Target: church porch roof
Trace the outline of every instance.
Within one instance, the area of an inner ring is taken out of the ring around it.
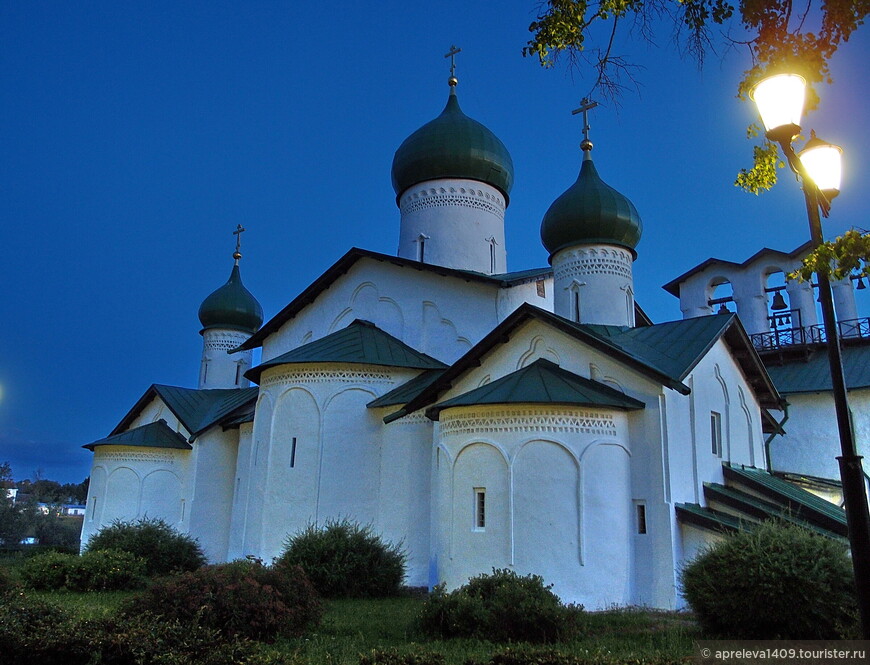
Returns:
[[[104,438],[81,446],[94,452],[95,447],[105,445],[113,445],[186,450],[191,450],[192,446],[187,442],[183,436],[170,428],[164,419],[151,423]]]
[[[379,397],[367,404],[367,408],[378,408],[392,406],[404,405],[419,394],[441,376],[445,370],[442,369],[435,369],[425,371],[416,377]]]
[[[809,356],[792,359],[779,365],[771,361],[766,368],[780,393],[785,394],[828,392],[832,391],[830,368],[827,352],[824,348],[812,350]],[[847,341],[842,350],[842,362],[847,386],[849,390],[870,387],[870,345],[862,344],[850,345]]]
[[[443,369],[447,367],[444,363],[414,349],[395,337],[385,332],[370,322],[357,319],[345,328],[276,357],[246,372],[245,377],[258,383],[264,370],[286,364],[325,362],[374,365],[420,369]]]
[[[554,404],[612,408],[622,410],[636,410],[646,408],[643,403],[599,382],[582,377],[561,368],[553,362],[541,358],[527,366],[490,383],[428,408],[425,415],[436,421],[443,409],[462,406],[506,404]]]

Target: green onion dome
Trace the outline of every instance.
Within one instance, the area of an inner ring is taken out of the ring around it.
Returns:
[[[238,263],[233,266],[229,281],[209,295],[201,304],[198,315],[204,330],[215,328],[240,330],[252,334],[258,330],[263,321],[263,311],[261,305],[255,298],[244,286],[241,279]]]
[[[496,188],[508,199],[514,177],[513,163],[507,148],[492,132],[483,125],[465,115],[460,108],[454,87],[451,86],[450,93],[446,106],[440,115],[411,134],[401,145],[395,154],[392,166],[392,184],[398,197],[411,186],[426,181],[443,178],[472,179],[486,183]]]
[[[574,184],[554,201],[544,216],[541,227],[541,238],[544,246],[552,256],[564,248],[582,244],[605,244],[621,246],[631,251],[636,256],[635,248],[642,234],[642,222],[636,208],[629,199],[605,183],[600,177],[587,150],[578,177]]]

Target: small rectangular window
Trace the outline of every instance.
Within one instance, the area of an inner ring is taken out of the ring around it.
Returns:
[[[637,528],[637,534],[647,534],[646,512],[646,508],[645,504],[636,504]]]
[[[241,372],[241,364],[237,362],[236,368],[235,381],[235,385],[239,385],[240,384]]]
[[[291,450],[290,465],[291,469],[295,467],[296,454],[297,444],[297,438],[293,436],[292,441]]]
[[[485,488],[475,488],[474,493],[474,529],[480,531],[484,530],[486,525],[486,492]]]
[[[536,291],[538,296],[542,298],[546,297],[545,286],[545,280],[536,280]]]
[[[711,424],[711,447],[712,453],[718,457],[722,457],[722,437],[721,414],[712,411],[710,420]]]

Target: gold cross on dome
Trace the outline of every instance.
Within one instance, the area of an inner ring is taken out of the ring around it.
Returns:
[[[451,58],[450,76],[453,80],[455,77],[455,55],[461,52],[461,48],[457,48],[455,45],[451,45],[450,50],[444,57],[447,58]]]
[[[233,231],[233,235],[236,235],[236,244],[235,251],[233,257],[237,264],[242,255],[240,252],[241,234],[247,230],[240,224],[237,224],[237,230]]]

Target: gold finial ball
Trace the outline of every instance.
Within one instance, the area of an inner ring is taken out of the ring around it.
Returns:
[[[593,144],[590,140],[586,139],[585,139],[581,142],[580,147],[583,152],[590,151],[593,149]]]
[[[242,254],[239,252],[237,251],[233,253],[233,259],[238,260],[242,258]]]
[[[451,76],[450,78],[449,76],[448,82],[449,86],[454,87],[458,84],[458,80],[455,76]]]

